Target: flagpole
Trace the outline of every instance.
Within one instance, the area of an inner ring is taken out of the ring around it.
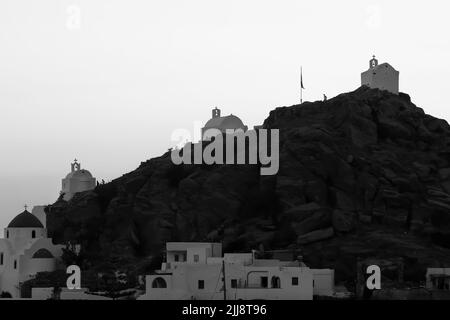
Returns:
[[[302,78],[302,66],[301,68],[301,74],[300,81],[301,79],[300,84],[301,89],[300,87],[301,90],[300,93],[300,104],[302,104],[302,93],[303,89]]]

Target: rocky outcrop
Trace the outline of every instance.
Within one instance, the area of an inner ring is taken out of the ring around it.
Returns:
[[[328,229],[324,229],[318,230],[299,236],[297,240],[297,244],[302,245],[308,244],[314,242],[326,239],[331,238],[334,234],[333,228],[326,228]]]
[[[55,206],[49,210],[50,232],[60,242],[71,241],[82,242],[94,258],[99,251],[105,256],[129,257],[137,260],[156,254],[166,241],[223,241],[225,250],[234,251],[248,250],[261,247],[276,249],[299,246],[305,251],[305,260],[315,267],[335,267],[344,279],[348,274],[354,257],[362,255],[407,255],[414,251],[400,250],[406,245],[399,235],[407,234],[411,248],[425,249],[430,257],[409,255],[409,261],[440,264],[448,261],[449,254],[442,254],[450,244],[450,128],[446,121],[434,118],[413,104],[407,94],[394,95],[388,92],[363,87],[356,90],[325,101],[307,103],[274,109],[264,123],[265,128],[280,129],[280,167],[277,176],[261,177],[257,165],[186,165],[176,166],[171,163],[169,153],[142,163],[138,169],[92,191],[75,197],[68,203]],[[341,251],[337,244],[346,250],[340,255],[331,254],[332,250]],[[378,240],[358,242],[357,234],[360,240],[374,237]]]

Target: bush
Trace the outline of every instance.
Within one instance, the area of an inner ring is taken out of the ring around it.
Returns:
[[[51,287],[58,288],[65,287],[68,275],[66,274],[65,270],[60,270],[52,272],[41,272],[37,273],[35,278],[24,282],[21,287],[21,298],[31,298],[31,289],[34,287]]]

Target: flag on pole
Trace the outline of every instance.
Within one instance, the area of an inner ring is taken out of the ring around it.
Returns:
[[[302,73],[302,67],[301,69],[301,89],[305,89],[303,84]]]
[[[300,90],[300,104],[304,103],[303,102],[303,96],[302,93],[304,88],[305,90],[303,83],[302,71],[302,67],[301,66],[300,82],[301,87]]]

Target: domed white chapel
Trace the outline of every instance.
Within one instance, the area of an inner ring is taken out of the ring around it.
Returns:
[[[47,230],[36,216],[29,212],[25,206],[25,210],[14,218],[4,230],[4,238],[0,240],[0,293],[4,292],[9,294],[14,298],[20,298],[20,288],[22,283],[33,278],[38,272],[53,271],[57,269],[57,259],[61,257],[63,245],[54,245],[51,238],[47,238]]]
[[[221,116],[221,110],[216,107],[212,111],[212,118],[208,121],[202,129],[202,140],[209,140],[212,136],[216,135],[217,132],[212,131],[208,132],[208,129],[214,129],[218,130],[225,134],[227,129],[234,129],[232,130],[242,129],[243,131],[247,131],[248,127],[244,125],[244,124],[240,118],[232,114],[225,116]]]
[[[86,191],[94,189],[96,186],[96,180],[89,171],[85,169],[81,169],[81,164],[75,159],[71,166],[71,171],[62,181],[62,187],[61,194],[64,194],[63,199],[68,201],[77,193]]]

